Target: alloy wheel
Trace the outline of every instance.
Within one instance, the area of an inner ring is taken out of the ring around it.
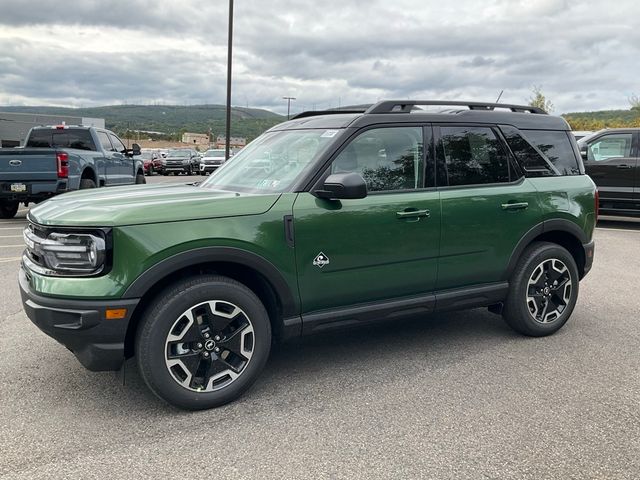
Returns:
[[[572,290],[572,281],[570,272],[566,265],[560,260],[554,258],[543,260],[533,271],[529,279],[527,289],[527,306],[530,314],[538,323],[549,323],[558,319],[566,308],[570,301]]]
[[[218,300],[212,300],[195,305],[188,309],[174,322],[167,336],[165,344],[165,363],[173,379],[184,388],[198,392],[211,392],[226,387],[237,379],[243,372],[251,360],[254,348],[254,330],[252,322],[243,310],[230,302]]]

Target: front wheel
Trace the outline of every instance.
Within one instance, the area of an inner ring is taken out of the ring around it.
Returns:
[[[163,400],[178,407],[191,410],[207,409],[223,405],[236,399],[256,381],[268,358],[271,344],[271,327],[268,315],[262,303],[252,291],[242,284],[227,277],[207,275],[181,281],[169,287],[146,310],[136,336],[136,357],[141,375],[151,390]]]
[[[146,180],[145,176],[141,173],[138,173],[136,176],[135,183],[138,184],[146,184]]]
[[[566,249],[556,244],[544,242],[536,242],[526,249],[515,268],[510,283],[509,293],[503,309],[503,316],[508,325],[518,332],[530,336],[543,336],[553,334],[567,322],[573,311],[577,301],[579,286],[579,278],[578,269],[574,258]]]
[[[7,202],[0,204],[0,218],[5,219],[10,219],[16,216],[19,207],[19,202]]]

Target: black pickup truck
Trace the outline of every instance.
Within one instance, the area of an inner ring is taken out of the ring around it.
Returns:
[[[140,147],[134,143],[132,149],[128,149],[114,133],[108,130],[92,127],[58,125],[49,127],[35,127],[29,132],[24,147],[0,149],[0,218],[14,218],[20,204],[37,203],[60,193],[81,189],[140,183],[145,183],[143,161],[134,157],[140,154]]]

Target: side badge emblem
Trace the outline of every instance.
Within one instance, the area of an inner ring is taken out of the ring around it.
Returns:
[[[322,252],[320,252],[315,258],[313,261],[313,265],[322,268],[326,265],[328,265],[330,262],[329,258]]]

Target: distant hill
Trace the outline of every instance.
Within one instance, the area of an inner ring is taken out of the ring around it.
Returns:
[[[563,114],[564,117],[574,130],[598,130],[604,128],[635,127],[640,127],[640,109],[631,109],[629,110],[607,110],[591,112],[576,112]]]
[[[116,105],[85,108],[72,108],[37,106],[12,106],[0,107],[1,111],[24,113],[37,113],[86,117],[105,118],[106,127],[125,137],[127,131],[151,131],[164,132],[166,139],[178,139],[184,131],[206,133],[210,130],[215,135],[224,135],[225,127],[225,105],[193,105],[189,106],[169,105]],[[287,119],[269,110],[250,108],[232,107],[231,135],[245,137],[251,140],[269,128]]]

